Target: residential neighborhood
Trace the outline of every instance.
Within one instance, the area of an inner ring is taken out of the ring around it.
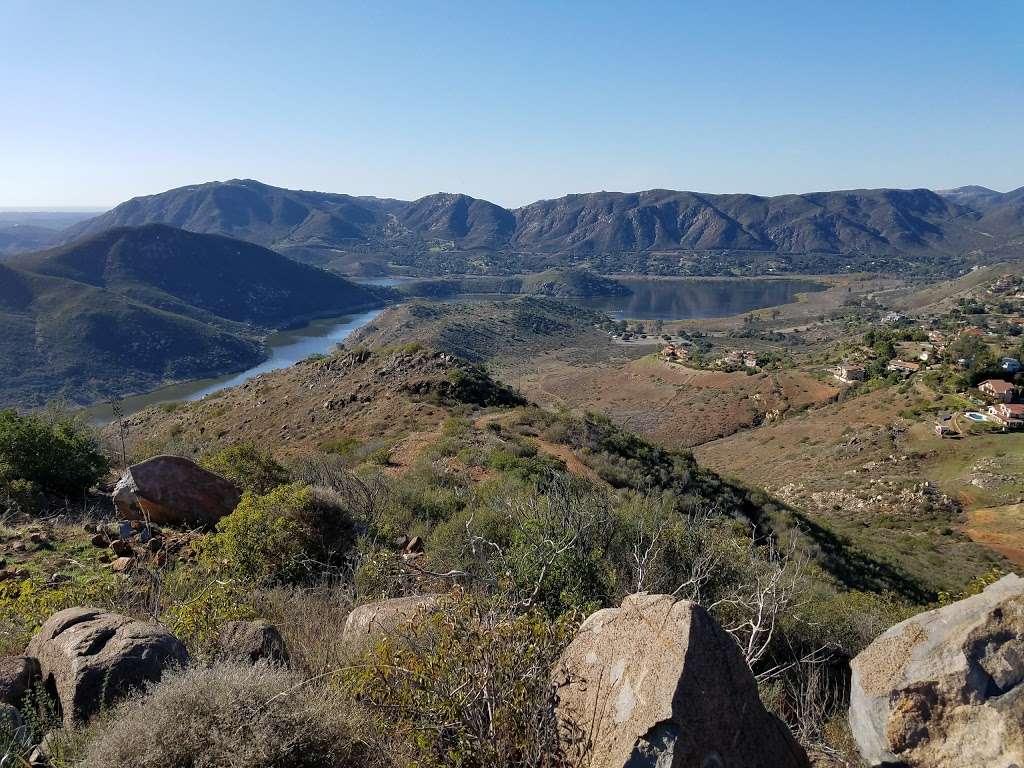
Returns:
[[[1001,431],[1021,429],[1024,424],[1024,375],[1020,359],[1024,356],[1024,277],[1003,273],[990,284],[960,297],[944,312],[918,316],[891,311],[880,312],[860,339],[843,344],[836,350],[833,364],[824,371],[834,379],[851,388],[885,385],[913,386],[917,382],[938,393],[949,393],[960,406],[961,420],[948,410],[938,415],[934,433],[943,437],[964,435],[963,427]]]

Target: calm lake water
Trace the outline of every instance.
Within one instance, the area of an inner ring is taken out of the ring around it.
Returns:
[[[316,320],[300,328],[275,333],[268,337],[266,344],[270,357],[258,365],[244,371],[215,378],[196,380],[164,387],[145,394],[125,398],[119,405],[126,416],[156,404],[174,401],[195,401],[220,390],[239,385],[258,375],[290,366],[314,354],[327,352],[357,329],[370,322],[385,310],[379,308],[349,316]],[[93,424],[108,424],[115,417],[109,404],[99,404],[83,411]]]
[[[576,304],[604,312],[616,319],[660,320],[706,319],[741,314],[754,310],[794,302],[798,293],[823,290],[828,286],[808,280],[782,279],[663,279],[619,278],[619,282],[631,289],[632,293],[625,296],[598,297],[572,300]]]
[[[633,292],[627,296],[601,297],[568,300],[573,303],[604,312],[617,319],[653,319],[672,320],[722,317],[792,302],[798,293],[821,290],[827,286],[807,280],[779,279],[681,279],[619,278]],[[301,328],[278,332],[267,338],[267,346],[270,356],[266,361],[239,373],[167,386],[142,395],[125,398],[120,404],[123,414],[128,415],[153,405],[175,401],[194,401],[225,388],[237,386],[258,375],[289,366],[314,354],[326,353],[356,330],[379,316],[385,310],[375,309],[346,317],[316,320]],[[100,404],[84,410],[86,417],[95,424],[106,424],[114,418],[112,406]],[[515,298],[511,296],[485,295],[451,297],[444,301],[482,301]],[[378,285],[394,285],[408,278],[376,278],[360,282]]]

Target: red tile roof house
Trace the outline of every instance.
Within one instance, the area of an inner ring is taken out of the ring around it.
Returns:
[[[919,364],[902,360],[892,360],[887,366],[886,370],[893,372],[899,372],[907,374],[917,372],[920,368]]]
[[[1008,428],[1012,429],[1024,427],[1024,404],[1013,404],[1002,403],[989,407],[989,414],[991,414],[1003,424],[1004,428]]]
[[[1002,380],[986,380],[978,386],[979,391],[998,401],[1005,403],[1010,403],[1013,399],[1015,389],[1013,384]]]

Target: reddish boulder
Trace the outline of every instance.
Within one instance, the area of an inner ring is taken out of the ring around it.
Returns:
[[[112,500],[120,516],[136,520],[146,518],[155,523],[172,525],[211,526],[236,508],[241,496],[239,489],[228,480],[205,469],[189,459],[172,456],[157,456],[130,467],[115,487]]]

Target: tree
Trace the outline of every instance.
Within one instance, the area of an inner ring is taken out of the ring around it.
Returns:
[[[109,461],[99,450],[93,435],[82,423],[67,415],[56,413],[20,415],[13,410],[0,411],[0,487],[15,481],[29,482],[44,490],[71,495],[84,493],[109,470]]]

